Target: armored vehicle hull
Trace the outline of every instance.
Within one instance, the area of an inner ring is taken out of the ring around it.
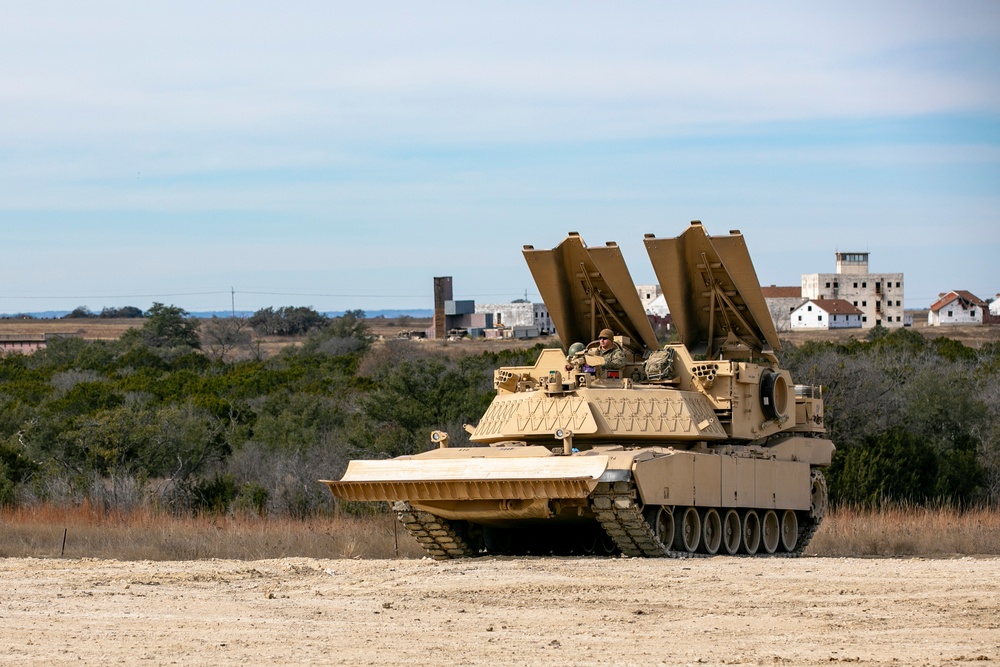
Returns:
[[[793,384],[788,372],[778,368],[774,353],[779,344],[740,234],[710,238],[697,222],[691,228],[677,239],[645,239],[651,257],[668,299],[676,322],[685,324],[682,343],[659,346],[616,245],[589,250],[574,233],[554,250],[541,252],[527,245],[524,252],[562,341],[594,339],[600,327],[616,330],[615,343],[625,354],[626,362],[608,369],[598,348],[544,350],[532,367],[501,368],[494,374],[497,395],[477,426],[466,426],[472,447],[450,447],[447,433],[433,432],[434,450],[389,460],[352,461],[341,481],[324,481],[338,499],[390,502],[405,528],[436,560],[489,554],[592,554],[661,557],[724,554],[800,554],[821,523],[828,499],[821,468],[830,465],[835,447],[825,436],[820,388]]]

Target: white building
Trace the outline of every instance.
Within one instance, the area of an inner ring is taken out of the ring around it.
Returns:
[[[662,296],[662,291],[659,285],[655,284],[651,285],[636,285],[636,289],[643,308],[646,312],[650,312],[650,306]]]
[[[989,311],[991,315],[996,316],[1000,316],[1000,294],[997,294],[993,301],[989,305]]]
[[[662,318],[669,315],[669,308],[664,295],[660,294],[647,305],[645,307],[646,314]]]
[[[493,326],[509,328],[518,327],[536,327],[540,333],[554,333],[554,328],[550,316],[544,303],[532,303],[524,301],[496,304],[475,304],[475,313],[488,313],[493,315]]]
[[[939,299],[931,305],[928,315],[928,326],[935,326],[965,324],[981,324],[984,320],[984,313],[987,309],[986,303],[968,291],[962,290],[954,290],[945,294],[941,294]]]
[[[785,332],[791,330],[791,313],[803,303],[802,290],[800,286],[778,286],[773,285],[766,287],[762,287],[761,289],[777,332]]]
[[[792,311],[790,318],[792,330],[807,329],[827,329],[862,328],[862,322],[863,312],[846,301],[841,299],[810,299]]]
[[[902,273],[869,273],[868,263],[869,253],[865,252],[840,253],[836,252],[836,273],[818,274],[803,274],[801,286],[803,298],[824,300],[843,299],[862,311],[861,326],[866,329],[880,325],[889,328],[904,327],[904,290]]]

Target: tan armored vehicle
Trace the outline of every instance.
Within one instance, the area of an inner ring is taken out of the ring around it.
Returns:
[[[663,239],[648,234],[644,242],[682,342],[660,348],[617,244],[590,248],[573,232],[552,251],[525,246],[524,255],[565,349],[544,349],[534,366],[502,368],[495,372],[496,397],[476,427],[466,426],[475,447],[448,447],[449,435],[436,431],[430,436],[439,448],[390,460],[352,461],[341,481],[325,481],[337,499],[393,502],[400,521],[435,560],[487,554],[620,554],[655,557],[703,554],[800,554],[818,527],[827,505],[826,483],[819,468],[830,465],[835,447],[824,435],[822,398],[818,387],[795,385],[788,372],[777,367],[778,339],[741,233],[710,237],[696,220],[680,237]],[[607,327],[627,358],[623,367],[611,370],[595,348],[572,344],[592,341]]]

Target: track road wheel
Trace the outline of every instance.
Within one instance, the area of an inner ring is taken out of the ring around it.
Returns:
[[[586,555],[608,556],[617,553],[618,549],[614,542],[600,526],[596,524],[583,529],[572,531],[576,536],[577,548],[581,554]]]
[[[675,531],[675,526],[672,508],[659,506],[647,506],[644,512],[644,517],[647,523],[652,529],[654,535],[665,548],[669,549],[674,539]]]
[[[600,532],[601,533],[600,538],[597,544],[597,555],[602,556],[608,556],[618,554],[620,553],[619,548],[611,537],[602,529]]]
[[[798,520],[796,514],[793,510],[785,510],[782,515],[781,520],[781,546],[783,551],[790,552],[794,551],[798,540]]]
[[[678,551],[694,552],[697,551],[701,537],[701,522],[697,509],[693,507],[688,507],[683,509],[679,522],[675,522],[675,532],[673,548]]]
[[[519,541],[514,530],[509,528],[505,528],[488,526],[484,526],[483,531],[484,543],[487,553],[494,555],[510,555],[516,553],[519,546]]]
[[[600,537],[596,530],[590,530],[585,532],[581,532],[578,537],[578,542],[577,546],[581,554],[589,556],[595,554],[597,550],[597,547]]]
[[[811,504],[809,516],[817,525],[824,518],[828,505],[828,492],[825,478],[821,471],[817,470],[813,470],[811,474]]]
[[[722,548],[725,554],[732,555],[738,553],[741,541],[741,524],[738,512],[734,509],[730,509],[725,512],[722,521]]]
[[[722,524],[720,516],[716,508],[709,508],[704,510],[701,515],[702,531],[701,551],[707,554],[714,555],[718,552],[722,539]]]
[[[761,540],[761,526],[759,517],[755,510],[750,509],[745,511],[742,517],[741,528],[741,539],[740,552],[749,555],[754,555],[759,548]]]
[[[767,554],[772,554],[776,552],[780,539],[780,523],[777,513],[773,510],[767,510],[764,515],[761,528],[761,535],[764,548]]]

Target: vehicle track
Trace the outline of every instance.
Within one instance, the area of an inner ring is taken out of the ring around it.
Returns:
[[[624,555],[632,557],[676,558],[705,558],[712,554],[676,550],[662,542],[644,515],[635,483],[628,481],[599,483],[590,497],[591,507],[600,525]],[[393,509],[402,525],[435,561],[478,556],[484,551],[481,531],[472,532],[466,522],[452,522],[429,512],[414,509],[406,500],[394,503]],[[796,545],[792,551],[770,554],[757,552],[753,557],[799,557],[820,526],[827,506],[827,488],[822,472],[812,471],[813,502],[809,512],[800,516]]]

